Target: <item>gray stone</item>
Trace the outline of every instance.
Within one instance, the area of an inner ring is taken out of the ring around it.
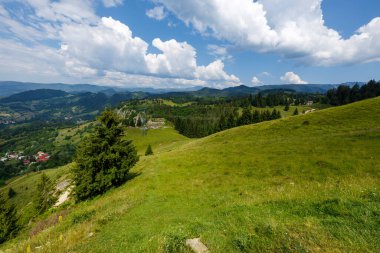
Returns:
[[[200,238],[194,238],[192,239],[187,239],[186,241],[186,245],[190,247],[195,253],[208,253],[209,251],[207,247],[200,241]]]

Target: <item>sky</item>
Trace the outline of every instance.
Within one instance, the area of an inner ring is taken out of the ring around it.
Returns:
[[[198,86],[220,88],[243,85],[252,86],[275,84],[336,84],[352,81],[380,80],[380,1],[368,0],[168,0],[0,0],[0,80],[51,83],[82,83],[126,87],[185,88]]]

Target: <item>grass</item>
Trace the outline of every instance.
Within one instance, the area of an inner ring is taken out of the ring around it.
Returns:
[[[164,105],[173,106],[180,106],[178,107],[188,106],[194,103],[194,102],[178,103],[174,102],[171,100],[165,99],[161,99],[161,100]]]
[[[98,198],[69,207],[63,221],[29,238],[23,233],[16,239],[5,244],[0,249],[11,249],[17,252],[23,252],[29,244],[33,248],[43,246],[40,252],[191,252],[184,245],[185,239],[199,237],[211,252],[380,252],[380,157],[380,97],[345,106],[323,110],[308,114],[228,130],[198,140],[181,140],[171,145],[169,139],[161,148],[152,142],[153,150],[160,150],[155,155],[142,158],[132,171],[141,175]],[[140,153],[146,144],[137,144]],[[136,143],[141,137],[136,136]],[[165,136],[164,132],[156,132]]]
[[[302,105],[300,106],[289,106],[289,110],[287,111],[284,110],[285,107],[283,106],[276,106],[272,108],[269,107],[265,108],[253,108],[255,109],[262,110],[260,111],[269,109],[270,111],[270,112],[274,109],[278,110],[281,112],[281,116],[284,118],[288,117],[293,116],[293,114],[296,108],[301,115],[303,111],[307,111],[313,109],[313,107],[309,106]]]
[[[80,141],[81,139],[85,137],[87,133],[93,129],[95,122],[89,122],[91,123],[87,123],[70,128],[59,129],[58,134],[58,135],[53,143],[57,146],[62,146],[66,144],[70,144],[77,145]]]
[[[126,135],[126,138],[132,140],[135,145],[139,155],[144,155],[147,147],[151,144],[154,153],[159,153],[165,151],[171,150],[183,143],[189,141],[189,138],[183,136],[177,133],[172,127],[167,126],[159,129],[149,129],[144,136],[142,130],[138,128],[128,128]]]
[[[71,165],[67,165],[56,169],[50,169],[39,172],[29,173],[13,179],[7,181],[7,185],[0,189],[4,196],[7,196],[8,189],[11,188],[16,192],[16,195],[10,200],[12,204],[15,204],[17,208],[19,217],[21,218],[21,223],[23,224],[28,223],[34,214],[32,203],[33,195],[36,190],[36,186],[40,178],[41,173],[45,173],[53,180],[59,180],[63,177],[68,174]]]
[[[74,165],[69,163],[69,165],[54,169],[45,170],[40,172],[30,173],[8,180],[6,184],[0,191],[6,196],[9,188],[13,188],[17,194],[11,199],[11,203],[16,205],[23,224],[27,223],[33,217],[32,200],[41,172],[45,173],[53,180],[64,180],[60,178],[69,173],[70,167]],[[148,130],[146,135],[142,135],[140,128],[129,128],[127,131],[126,138],[131,139],[136,146],[139,155],[143,156],[148,145],[151,144],[155,153],[159,153],[163,150],[172,149],[189,139],[179,134],[170,127],[164,127],[166,128]],[[87,123],[82,125],[71,128],[61,129],[55,141],[55,145],[62,145],[70,143],[78,144],[81,137],[85,136],[87,133],[82,131],[89,129],[91,123]]]

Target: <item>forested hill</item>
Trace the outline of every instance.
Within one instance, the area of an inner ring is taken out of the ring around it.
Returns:
[[[179,92],[172,92],[161,94],[155,94],[151,95],[152,97],[176,99],[181,98],[197,98],[214,97],[218,98],[223,97],[227,97],[246,96],[252,94],[257,94],[261,92],[267,93],[273,91],[287,91],[297,93],[315,93],[324,94],[329,90],[338,87],[338,85],[322,84],[315,84],[301,85],[289,84],[287,85],[269,85],[254,87],[250,87],[242,85],[235,87],[231,87],[223,89],[207,88],[203,88],[199,90],[195,91]]]
[[[38,90],[32,90],[19,93],[10,96],[5,98],[0,99],[0,103],[21,102],[36,100],[46,99],[58,97],[63,97],[69,95],[69,94],[65,92],[60,90],[44,89],[40,89]]]

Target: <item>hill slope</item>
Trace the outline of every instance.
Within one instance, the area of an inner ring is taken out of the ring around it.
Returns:
[[[15,94],[5,98],[0,99],[1,103],[20,102],[30,101],[34,100],[38,100],[49,99],[59,97],[63,97],[68,95],[69,94],[63,91],[48,89],[38,89],[40,90],[35,90],[27,91]]]
[[[42,232],[30,239],[23,235],[2,247],[24,251],[29,243],[32,248],[42,246],[42,252],[188,252],[183,240],[199,236],[212,252],[317,252],[378,252],[380,248],[380,188],[380,97],[341,107],[328,109],[306,115],[299,116],[232,129],[201,139],[189,142],[151,157],[143,157],[132,172],[141,174],[120,188],[113,190],[101,197],[72,207],[61,223]]]

